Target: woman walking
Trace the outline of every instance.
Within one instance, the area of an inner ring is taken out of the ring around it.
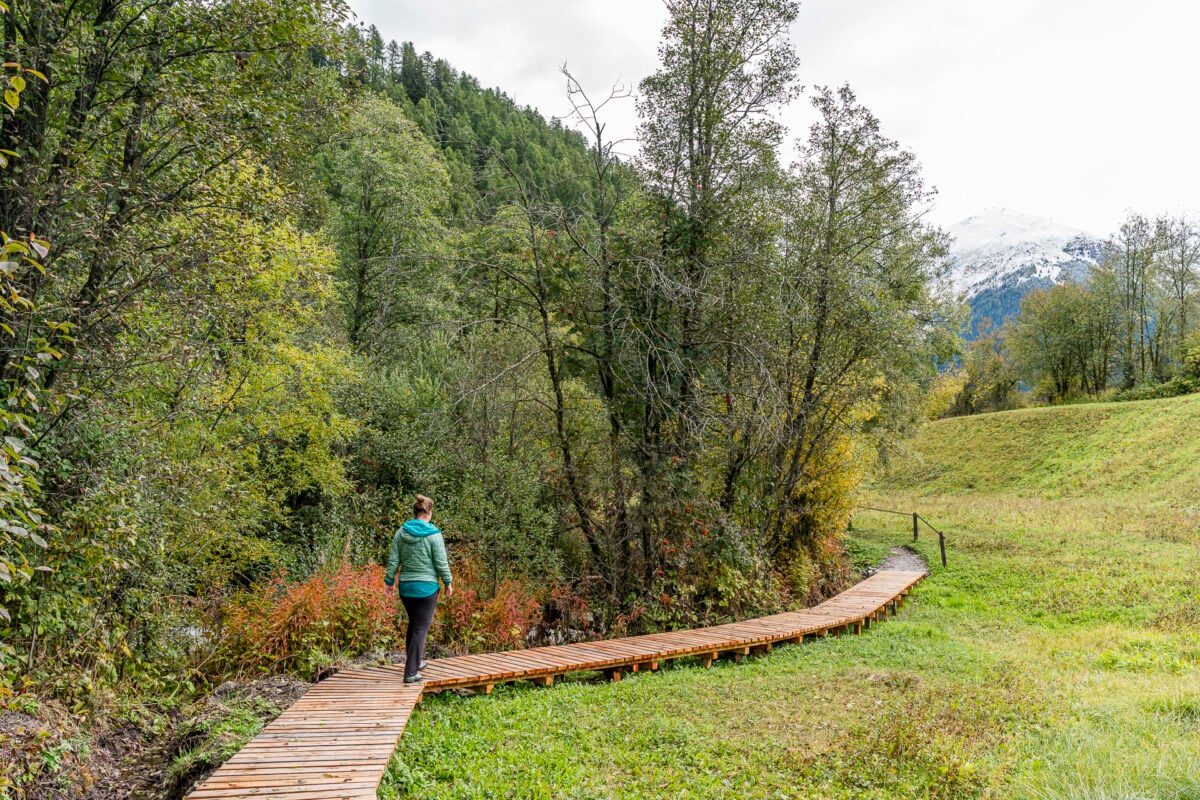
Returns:
[[[452,579],[443,536],[438,528],[431,523],[433,503],[430,498],[418,494],[412,509],[413,518],[409,520],[395,533],[391,547],[385,578],[387,587],[393,586],[399,568],[398,593],[409,618],[405,640],[406,661],[404,683],[418,683],[424,680],[419,670],[425,667],[424,653],[427,635],[435,612],[439,591],[438,579],[444,584],[448,596],[453,594]]]

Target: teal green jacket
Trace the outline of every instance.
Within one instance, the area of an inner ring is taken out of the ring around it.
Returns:
[[[440,530],[429,522],[411,519],[396,531],[391,546],[385,578],[386,586],[394,585],[398,568],[400,582],[430,582],[436,584],[439,578],[446,587],[452,583],[452,577],[444,540]]]

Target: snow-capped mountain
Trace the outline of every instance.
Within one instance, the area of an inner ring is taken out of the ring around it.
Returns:
[[[1066,226],[1049,219],[1002,209],[988,209],[949,228],[953,241],[950,250],[952,287],[956,295],[965,296],[972,309],[972,333],[984,318],[990,318],[997,325],[1018,312],[1021,298],[1030,291],[1063,282],[1084,280],[1091,266],[1097,263],[1102,254],[1103,243],[1100,239],[1084,231]]]

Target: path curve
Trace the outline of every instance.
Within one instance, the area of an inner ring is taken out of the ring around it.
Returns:
[[[557,676],[576,672],[602,670],[615,682],[627,672],[654,671],[663,660],[698,655],[706,668],[724,653],[738,659],[753,652],[769,652],[775,644],[803,642],[804,637],[860,633],[889,612],[897,614],[905,596],[926,574],[913,571],[881,571],[816,607],[712,627],[610,640],[432,660],[426,668],[424,685],[404,685],[402,667],[391,666],[343,671],[313,687],[190,794],[192,800],[266,797],[293,800],[375,800],[377,787],[410,715],[424,692],[455,687],[478,687],[488,694],[496,683],[530,679],[548,687]]]

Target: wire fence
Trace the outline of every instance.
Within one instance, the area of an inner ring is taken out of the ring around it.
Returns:
[[[916,512],[903,512],[862,505],[858,505],[857,509],[907,517],[911,517],[913,538],[914,543],[919,540],[920,526],[924,525],[937,534],[939,545],[942,567],[947,567],[946,542],[944,533],[936,528]]]

